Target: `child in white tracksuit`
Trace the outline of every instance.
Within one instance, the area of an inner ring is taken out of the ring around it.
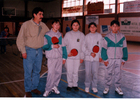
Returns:
[[[101,54],[100,56],[101,50],[102,38],[101,33],[100,35],[97,31],[96,33],[97,27],[97,25],[93,22],[91,22],[88,26],[88,27],[90,31],[91,32],[86,35],[84,44],[82,49],[85,55],[85,60],[84,58],[85,66],[85,91],[88,92],[89,92],[90,85],[91,85],[93,92],[96,93],[98,92],[97,87],[97,82],[98,77],[97,77],[98,75],[99,61],[101,62],[102,58],[101,60]],[[93,47],[97,45],[98,47],[99,45],[99,52],[97,53],[93,52]]]
[[[58,30],[59,30],[60,26],[59,20],[54,20],[52,23],[52,29],[46,33],[46,34],[44,38],[44,44],[43,48],[45,51],[46,58],[48,58],[48,62],[47,63],[48,67],[48,71],[47,80],[45,91],[43,95],[43,96],[47,96],[50,94],[48,93],[52,91],[52,90],[57,94],[61,93],[60,92],[57,88],[58,85],[61,77],[62,71],[62,64],[64,64],[67,58],[67,53],[66,48],[63,43],[62,39],[62,35],[61,34]],[[52,37],[54,37],[54,36],[58,38],[59,39],[59,43],[57,44],[53,44]]]
[[[68,57],[66,61],[67,76],[67,80],[68,84],[67,91],[71,91],[72,88],[76,91],[80,90],[78,88],[78,83],[77,85],[78,79],[78,70],[81,62],[82,64],[84,57],[84,53],[82,51],[82,45],[84,41],[84,35],[83,33],[79,31],[79,28],[80,24],[78,20],[73,20],[71,24],[72,30],[72,31],[67,32],[64,38],[64,40],[67,50]],[[70,52],[73,48],[74,50],[74,48],[78,50],[78,54],[75,56],[73,56],[71,52]]]
[[[112,77],[112,73],[114,72],[115,80],[115,89],[116,87],[115,91],[120,95],[123,95],[123,93],[121,89],[121,65],[124,65],[128,58],[128,54],[127,47],[126,39],[124,35],[125,34],[123,34],[119,32],[120,24],[118,21],[114,20],[113,20],[110,25],[110,27],[112,30],[111,32],[107,34],[104,38],[101,54],[101,56],[104,61],[104,63],[106,67],[105,85],[105,89],[104,89],[103,93],[106,94],[109,92],[109,88],[111,84]]]

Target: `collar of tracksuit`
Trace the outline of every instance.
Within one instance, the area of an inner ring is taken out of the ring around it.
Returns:
[[[52,29],[54,28],[51,28],[51,32],[54,34],[59,34],[59,33],[58,29],[57,32],[54,32]]]

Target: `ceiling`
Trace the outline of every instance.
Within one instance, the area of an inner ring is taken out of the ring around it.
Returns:
[[[50,2],[55,0],[26,0],[29,1],[40,2]]]

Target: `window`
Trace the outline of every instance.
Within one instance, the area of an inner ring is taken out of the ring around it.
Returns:
[[[83,0],[63,0],[62,13],[62,17],[76,16],[82,16],[83,14],[83,9],[82,11],[83,7]]]
[[[110,13],[115,13],[115,0],[86,0],[86,4],[87,6],[88,2],[92,3],[103,2],[104,4],[104,13],[106,13],[106,10],[110,10],[109,9],[113,11]]]
[[[135,1],[139,1],[137,0],[120,0],[120,2],[118,3],[120,6],[120,12],[119,10],[120,13],[123,12],[124,8],[124,2],[128,2]]]

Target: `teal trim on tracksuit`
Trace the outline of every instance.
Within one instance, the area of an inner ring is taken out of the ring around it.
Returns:
[[[59,43],[57,43],[61,45],[62,43],[62,36],[60,36],[59,39]]]
[[[67,59],[67,53],[66,46],[64,46],[62,47],[63,57],[65,59]]]
[[[123,47],[123,42],[125,39],[125,37],[124,37],[117,43],[115,43],[107,37],[105,37],[105,41],[106,40],[108,44],[107,43],[107,47]]]
[[[106,49],[102,47],[101,53],[101,57],[104,61],[108,59],[107,53],[107,49]]]
[[[47,40],[48,44],[47,44],[42,47],[44,51],[45,50],[52,50],[51,44],[52,45],[53,44],[51,40],[51,37],[47,35],[45,35],[45,37]]]
[[[128,51],[126,46],[124,49],[123,47],[123,58],[121,58],[125,61],[127,61],[128,57]]]

